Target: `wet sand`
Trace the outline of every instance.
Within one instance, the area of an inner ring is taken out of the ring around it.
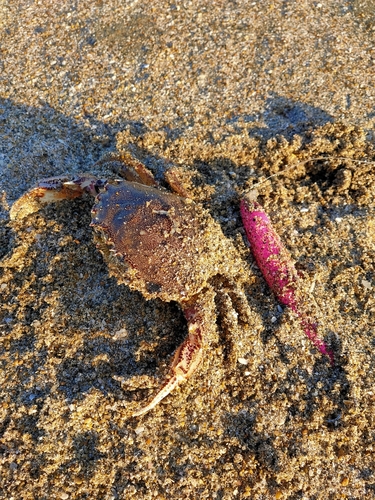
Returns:
[[[196,499],[358,499],[375,497],[374,435],[374,312],[375,200],[374,107],[374,9],[370,1],[313,3],[307,2],[157,2],[80,2],[72,7],[45,1],[37,3],[0,4],[1,53],[0,96],[0,158],[2,202],[0,209],[0,361],[0,499]],[[170,165],[177,167],[193,200],[206,208],[234,246],[246,272],[238,284],[246,294],[247,315],[218,281],[215,315],[203,363],[195,375],[148,414],[135,418],[130,417],[153,393],[146,385],[158,385],[167,373],[173,353],[188,331],[179,304],[146,299],[111,277],[92,239],[89,198],[52,205],[19,221],[9,223],[9,206],[41,177],[91,171],[101,176],[110,174],[104,167],[92,166],[103,154],[115,150],[128,152],[146,164],[160,182]],[[306,299],[320,323],[320,333],[335,354],[334,367],[312,347],[292,313],[279,305],[256,267],[245,239],[239,213],[240,196],[257,185],[260,200],[295,260],[306,290]]]

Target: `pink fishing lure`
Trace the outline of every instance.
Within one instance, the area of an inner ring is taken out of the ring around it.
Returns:
[[[255,259],[267,283],[276,296],[280,303],[289,307],[297,316],[306,335],[322,354],[329,357],[331,364],[334,362],[333,354],[327,347],[324,341],[318,337],[318,324],[305,309],[300,281],[301,279],[296,269],[291,256],[273,227],[269,218],[260,205],[254,199],[254,194],[250,193],[241,200],[240,209],[243,223],[250,246]]]

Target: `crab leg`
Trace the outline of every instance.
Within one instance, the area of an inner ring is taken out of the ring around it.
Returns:
[[[10,212],[10,220],[20,219],[39,210],[43,205],[67,199],[74,199],[83,195],[85,191],[96,197],[97,192],[97,188],[103,186],[103,181],[91,175],[84,175],[71,178],[66,176],[57,177],[53,177],[40,180],[37,185],[26,193],[12,205]]]
[[[158,185],[154,178],[153,174],[146,168],[144,164],[139,161],[134,159],[128,152],[116,153],[112,152],[107,154],[100,160],[96,162],[95,167],[106,167],[108,168],[128,181],[138,183],[149,186],[157,187]]]
[[[139,416],[144,414],[152,409],[163,399],[182,383],[192,375],[201,363],[203,356],[203,347],[205,334],[211,321],[213,321],[211,308],[209,305],[213,299],[213,295],[208,292],[201,297],[199,301],[190,302],[183,310],[186,319],[188,323],[188,336],[179,347],[176,352],[171,366],[170,375],[159,389],[149,404],[132,414],[132,416]]]

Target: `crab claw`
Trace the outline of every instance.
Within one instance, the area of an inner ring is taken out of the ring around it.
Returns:
[[[73,199],[82,196],[83,192],[88,192],[93,195],[97,194],[95,190],[96,186],[104,182],[91,175],[84,175],[74,178],[65,176],[48,178],[40,180],[37,185],[26,193],[12,205],[10,212],[10,220],[21,219],[39,210],[43,205],[67,199]]]
[[[194,373],[201,363],[203,355],[203,345],[205,333],[209,328],[210,323],[213,319],[210,313],[213,311],[207,305],[212,297],[207,293],[203,295],[204,299],[197,300],[188,304],[183,310],[186,319],[188,323],[188,336],[176,351],[170,370],[170,375],[165,381],[153,398],[147,405],[132,414],[133,417],[142,415],[154,408],[157,404]]]
[[[153,174],[140,162],[134,159],[129,153],[125,152],[117,153],[111,152],[104,155],[102,159],[97,162],[94,166],[106,167],[108,168],[128,181],[135,182],[149,186],[157,187],[158,185],[154,178]]]

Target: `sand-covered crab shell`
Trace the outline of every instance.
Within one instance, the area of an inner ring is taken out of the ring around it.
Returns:
[[[96,241],[103,254],[107,257],[111,272],[118,280],[143,293],[146,298],[159,298],[165,301],[187,302],[206,286],[210,278],[219,273],[230,273],[230,269],[225,268],[227,244],[219,225],[201,207],[190,200],[161,190],[131,182],[108,182],[98,196],[92,210],[92,225],[96,232]]]

